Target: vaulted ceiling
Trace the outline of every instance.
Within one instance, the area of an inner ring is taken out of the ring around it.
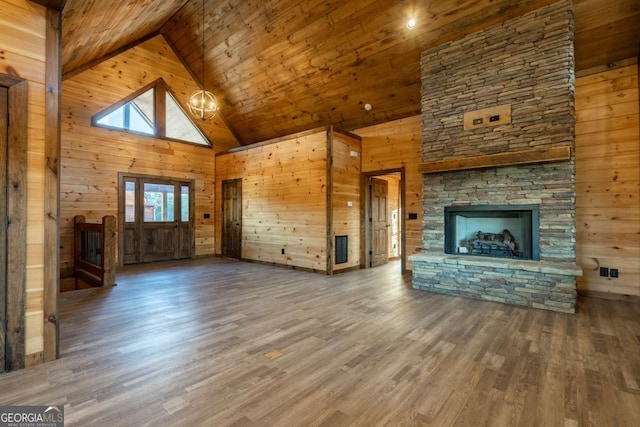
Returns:
[[[350,130],[418,114],[420,110],[420,53],[427,49],[553,2],[549,0],[318,0],[206,0],[204,7],[204,70],[202,58],[202,0],[66,0],[58,3],[63,6],[62,35],[63,78],[67,78],[154,35],[163,34],[198,82],[204,76],[205,87],[215,93],[222,105],[221,113],[241,144],[253,143],[329,124]],[[576,26],[575,45],[577,71],[638,57],[640,41],[640,0],[574,0]],[[405,24],[410,15],[416,18],[416,27],[410,31]],[[362,107],[371,104],[370,112]]]

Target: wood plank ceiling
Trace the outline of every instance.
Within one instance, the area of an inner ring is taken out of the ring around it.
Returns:
[[[157,33],[164,35],[197,80],[204,74],[206,88],[214,92],[222,104],[222,114],[243,145],[329,124],[350,130],[420,113],[420,53],[429,48],[553,2],[549,0],[434,0],[412,1],[370,0],[207,0],[205,6],[205,67],[202,66],[202,0],[116,0],[108,1],[67,0],[63,10],[62,35],[63,79]],[[576,19],[575,51],[577,71],[638,57],[640,41],[640,0],[574,0]],[[410,15],[417,19],[416,29],[408,30],[404,24]],[[367,102],[374,107],[368,113],[363,107]]]

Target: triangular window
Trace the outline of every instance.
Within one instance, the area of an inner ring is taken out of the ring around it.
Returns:
[[[154,107],[154,88],[151,88],[130,101],[118,107],[111,111],[108,111],[96,120],[96,125],[99,126],[124,130],[151,135],[156,135]]]
[[[91,121],[94,126],[152,136],[162,139],[168,139],[183,142],[187,142],[210,147],[211,144],[182,108],[168,89],[163,80],[161,78],[94,116]]]
[[[166,92],[165,104],[166,112],[165,117],[172,118],[166,121],[165,129],[167,138],[191,142],[202,145],[209,145],[209,143],[200,131],[194,124],[186,113],[175,99],[171,93]]]

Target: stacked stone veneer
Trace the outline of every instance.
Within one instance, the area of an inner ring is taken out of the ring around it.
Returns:
[[[573,157],[574,137],[574,67],[573,44],[574,25],[572,1],[564,0],[422,53],[422,121],[423,128],[422,161],[428,162],[560,146],[571,146],[572,158],[568,161],[428,174],[423,175],[423,253],[412,256],[414,288],[567,312],[575,312],[576,291],[575,276],[582,272],[575,264],[575,168]],[[538,204],[540,209],[540,261],[518,261],[459,255],[444,255],[444,207],[452,205],[505,205]],[[512,123],[464,131],[462,113],[511,103]]]

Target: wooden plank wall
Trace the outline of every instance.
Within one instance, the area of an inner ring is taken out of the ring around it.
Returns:
[[[25,0],[0,0],[0,53],[0,73],[8,74],[28,80],[28,137],[27,168],[27,237],[26,286],[26,307],[25,314],[26,340],[25,344],[26,366],[41,362],[43,357],[44,313],[44,262],[45,258],[44,235],[44,185],[45,163],[45,65],[46,9]]]
[[[264,143],[216,156],[216,217],[216,253],[221,254],[221,193],[223,180],[242,178],[242,236],[241,257],[246,260],[297,267],[318,271],[326,271],[327,183],[327,132],[323,129],[312,133],[308,132],[287,137],[271,143]]]
[[[368,172],[383,171],[392,169],[405,168],[405,209],[403,213],[405,220],[406,253],[402,254],[407,264],[407,269],[411,269],[411,262],[407,259],[409,255],[421,252],[422,248],[422,175],[418,171],[417,167],[421,160],[421,115],[356,130],[354,132],[362,137],[362,172]],[[413,220],[409,219],[409,213],[416,213],[418,219]]]
[[[576,84],[576,187],[577,263],[582,267],[584,275],[578,278],[578,290],[588,292],[600,292],[640,296],[640,156],[638,80],[638,65],[628,66],[578,78]],[[599,267],[618,268],[619,278],[600,277]]]
[[[360,247],[361,235],[360,218],[361,200],[360,193],[361,145],[360,138],[333,131],[332,134],[333,138],[332,151],[333,159],[331,172],[333,179],[333,200],[332,214],[334,243],[336,235],[348,235],[348,262],[335,265],[335,256],[331,257],[334,262],[333,267],[334,271],[360,266]],[[350,155],[353,151],[355,156]]]
[[[104,215],[117,216],[117,180],[118,172],[195,180],[195,234],[195,256],[213,255],[215,251],[214,208],[215,150],[223,151],[237,145],[230,134],[219,131],[218,117],[207,123],[198,123],[213,141],[214,149],[100,128],[91,126],[92,116],[159,78],[163,79],[176,94],[183,94],[184,100],[195,86],[184,66],[160,35],[103,63],[63,81],[62,99],[61,242],[61,272],[69,272],[73,264],[73,217],[84,214],[88,222],[99,222]],[[204,213],[209,213],[211,218],[204,218]]]
[[[578,279],[579,290],[631,295],[640,295],[640,210],[639,177],[638,70],[637,64],[580,78],[576,82],[576,180],[577,202],[577,263],[584,269],[584,276]],[[414,117],[354,131],[362,137],[362,172],[405,167],[407,182],[405,192],[407,253],[411,254],[421,250],[421,222],[406,219],[409,212],[417,211],[421,219],[422,176],[417,171],[417,165],[420,161],[420,117]],[[619,269],[620,277],[616,279],[599,277],[599,266]]]

